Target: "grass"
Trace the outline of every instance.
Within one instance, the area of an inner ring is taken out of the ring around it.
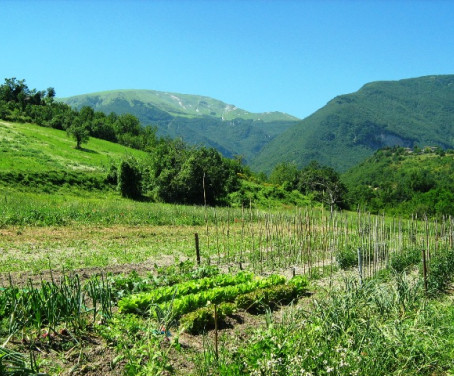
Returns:
[[[203,366],[198,374],[211,375],[363,375],[448,375],[453,371],[454,331],[450,323],[453,318],[454,312],[451,300],[429,301],[425,298],[419,281],[413,282],[400,277],[385,282],[377,280],[370,281],[362,287],[348,282],[344,287],[329,291],[326,296],[315,300],[311,310],[297,308],[290,311],[279,321],[254,331],[245,342],[239,341],[221,350],[222,357],[218,362],[213,358],[197,358]]]
[[[127,154],[139,159],[146,159],[146,153],[102,140],[91,138],[88,143],[83,145],[82,150],[74,149],[75,141],[69,137],[64,131],[29,124],[13,123],[0,121],[0,148],[2,152],[2,158],[0,162],[0,173],[12,171],[25,173],[30,172],[43,172],[59,170],[69,170],[87,173],[103,173],[107,171],[113,161],[117,161]]]

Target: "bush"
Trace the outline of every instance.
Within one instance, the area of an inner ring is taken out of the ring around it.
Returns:
[[[336,260],[338,263],[340,268],[344,270],[355,266],[358,265],[358,258],[357,251],[351,248],[344,248],[346,249],[339,250],[337,254],[336,255]]]
[[[410,267],[419,263],[421,259],[421,249],[412,249],[410,250],[406,250],[401,253],[395,253],[391,254],[389,267],[394,271],[400,273],[410,268]]]
[[[118,178],[118,187],[122,196],[128,198],[134,199],[138,199],[142,197],[142,174],[135,159],[130,158],[121,162],[119,169]]]

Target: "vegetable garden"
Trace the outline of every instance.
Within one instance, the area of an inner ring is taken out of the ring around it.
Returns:
[[[151,266],[148,271],[114,274],[98,268],[91,273],[72,271],[60,272],[61,264],[51,265],[50,278],[31,278],[23,284],[13,272],[0,290],[0,375],[66,374],[159,375],[183,374],[202,375],[288,375],[363,374],[405,374],[448,375],[453,371],[454,333],[448,324],[454,316],[449,293],[454,272],[453,223],[451,217],[434,220],[389,218],[361,213],[330,213],[318,208],[263,212],[251,209],[180,208],[179,213],[190,213],[192,224],[167,225],[165,221],[173,221],[162,208],[161,227],[170,231],[183,231],[171,244],[174,263]],[[148,258],[158,260],[159,250],[170,246],[145,236],[140,247],[149,249]],[[132,242],[130,248],[132,261],[141,263],[143,255],[136,254]],[[97,219],[90,223],[71,222],[86,229],[95,228]],[[157,231],[155,227],[138,222],[142,232]],[[200,252],[200,266],[196,262],[196,247]],[[109,251],[95,246],[93,253]],[[20,231],[35,231],[30,227]]]

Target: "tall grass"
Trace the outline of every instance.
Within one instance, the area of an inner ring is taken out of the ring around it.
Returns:
[[[77,332],[84,330],[88,322],[86,317],[88,312],[93,311],[93,322],[95,322],[98,313],[107,318],[112,316],[111,291],[109,282],[103,277],[95,277],[88,281],[87,285],[83,287],[77,274],[62,277],[60,281],[43,281],[36,287],[30,279],[25,288],[19,288],[10,281],[10,285],[0,291],[0,321],[7,324],[7,330],[9,338],[24,330],[31,330],[39,333],[44,327],[48,333],[47,337],[50,341],[53,335],[57,335],[58,325],[64,325],[67,329]]]
[[[426,300],[421,281],[413,281],[402,275],[385,282],[376,279],[366,281],[363,285],[347,280],[344,287],[330,290],[327,296],[314,301],[312,309],[295,309],[287,312],[280,321],[274,320],[271,325],[254,331],[245,343],[232,343],[233,338],[226,339],[218,362],[208,356],[196,360],[200,375],[359,375],[423,375],[446,374],[453,370],[452,353],[454,342],[454,329],[451,324],[454,314],[452,304]],[[208,346],[205,351],[213,353]]]

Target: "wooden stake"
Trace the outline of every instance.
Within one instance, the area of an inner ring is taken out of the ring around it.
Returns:
[[[217,306],[215,303],[214,307],[214,311],[215,329],[215,351],[216,361],[218,361],[219,354],[218,351],[218,323],[217,310]]]
[[[425,293],[427,294],[428,287],[427,282],[427,264],[426,255],[426,251],[424,248],[422,251],[423,269],[423,273],[424,285]]]
[[[196,255],[197,265],[200,266],[200,253],[199,242],[199,238],[198,233],[195,233],[195,239]]]

